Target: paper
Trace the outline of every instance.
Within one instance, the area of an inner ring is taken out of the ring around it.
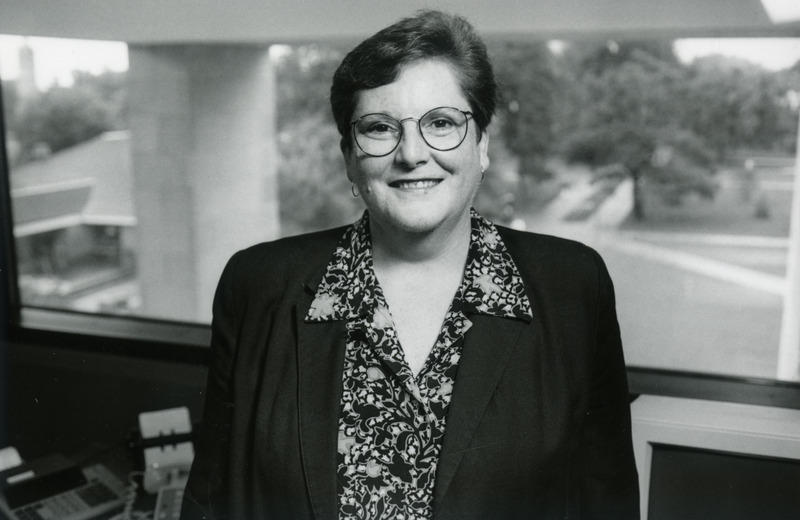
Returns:
[[[4,471],[11,468],[18,466],[22,464],[22,460],[17,450],[13,447],[7,447],[0,450],[0,471]]]

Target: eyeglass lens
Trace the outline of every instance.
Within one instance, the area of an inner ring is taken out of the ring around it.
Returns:
[[[463,141],[467,132],[468,117],[465,113],[457,109],[449,107],[440,107],[432,110],[423,115],[418,121],[414,118],[407,118],[402,121],[415,120],[422,138],[431,148],[441,151],[451,150],[459,146]],[[402,122],[386,114],[367,114],[354,122],[354,137],[360,149],[369,155],[382,156],[390,153],[397,147],[402,137],[403,129]]]

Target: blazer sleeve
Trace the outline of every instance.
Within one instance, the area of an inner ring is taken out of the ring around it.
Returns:
[[[181,520],[221,519],[229,516],[228,498],[230,433],[234,410],[231,388],[232,369],[236,353],[237,323],[234,284],[237,253],[231,258],[223,272],[216,291],[213,304],[212,332],[209,369],[202,423],[196,443],[196,451],[182,505]]]
[[[588,402],[582,446],[583,469],[581,487],[583,519],[638,519],[640,515],[639,504],[638,478],[633,453],[631,431],[630,402],[620,332],[616,314],[613,284],[606,267],[599,254],[592,251],[597,267],[598,279],[597,290],[596,337],[595,350],[591,356],[591,360]]]

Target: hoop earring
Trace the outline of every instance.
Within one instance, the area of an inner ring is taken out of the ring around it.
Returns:
[[[355,185],[355,183],[351,183],[351,192],[353,196],[353,197],[358,198],[360,194],[359,193]]]
[[[481,170],[481,176],[479,182],[482,182],[484,180],[485,174],[485,168],[482,167]]]

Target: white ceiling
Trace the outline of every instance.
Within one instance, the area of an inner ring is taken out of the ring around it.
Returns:
[[[274,42],[329,38],[360,38],[420,8],[432,7],[463,14],[484,34],[543,38],[589,36],[800,36],[800,21],[790,13],[775,20],[791,20],[785,23],[774,23],[759,0],[417,0],[3,0],[0,4],[0,33],[43,36],[120,40],[134,43],[163,42]],[[800,0],[762,0],[767,3],[779,3],[778,11],[784,13]]]

